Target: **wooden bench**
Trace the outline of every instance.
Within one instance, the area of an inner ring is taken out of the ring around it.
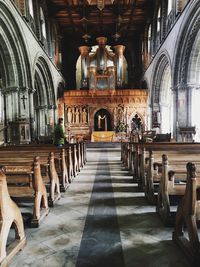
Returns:
[[[83,167],[86,162],[86,147],[84,142],[80,142],[80,143],[69,144],[64,146],[62,148],[51,145],[36,145],[38,144],[24,145],[12,146],[0,147],[0,153],[3,151],[9,151],[7,150],[16,151],[22,151],[25,153],[35,153],[35,155],[39,155],[41,157],[45,153],[49,153],[50,151],[54,153],[55,163],[56,170],[58,174],[60,179],[61,191],[65,191],[68,187],[70,182],[71,182],[74,176],[75,178],[78,172],[79,172],[81,167]]]
[[[174,241],[179,245],[184,252],[189,258],[191,262],[192,266],[199,266],[200,260],[200,244],[198,235],[197,224],[196,220],[200,221],[200,178],[197,176],[195,164],[191,163],[187,163],[187,182],[184,196],[178,206],[175,222],[175,228],[172,236]],[[184,233],[186,229],[187,228],[188,235]]]
[[[10,196],[18,203],[22,202],[25,203],[25,202],[32,203],[31,219],[30,224],[31,227],[38,227],[42,219],[47,215],[48,215],[49,211],[47,192],[43,179],[42,179],[40,163],[39,157],[35,157],[33,161],[24,162],[24,159],[20,164],[19,160],[17,164],[12,164],[5,166],[5,170],[6,174],[8,188]]]
[[[5,169],[2,167],[0,167],[0,265],[3,266],[8,266],[9,263],[15,254],[23,248],[26,244],[26,237],[25,237],[23,221],[20,210],[19,209],[15,202],[11,200],[8,190],[5,173]],[[10,229],[13,224],[14,224],[15,234],[15,240],[12,242],[7,246],[7,241]]]
[[[60,148],[53,146],[44,145],[42,146],[35,145],[27,146],[29,145],[24,145],[22,146],[14,146],[0,147],[0,158],[2,154],[3,155],[9,154],[14,154],[14,153],[22,155],[22,157],[32,157],[33,155],[37,156],[36,155],[40,156],[41,160],[46,160],[49,155],[50,151],[53,153],[54,157],[54,161],[51,161],[51,168],[49,168],[49,172],[50,171],[55,169],[54,174],[54,175],[49,173],[49,177],[53,178],[54,176],[57,183],[57,175],[58,174],[60,179],[61,189],[63,191],[65,191],[71,181],[72,169],[71,148],[68,149],[68,152],[66,149]],[[55,168],[54,166],[55,163]]]
[[[149,156],[145,158],[145,166],[140,168],[143,170],[144,174],[141,174],[141,177],[144,177],[142,182],[144,186],[145,196],[149,203],[154,204],[155,204],[156,200],[155,195],[155,186],[158,186],[162,172],[162,154],[167,152],[165,151],[154,151],[154,153],[151,149],[149,152]],[[176,150],[178,151],[167,151],[170,161],[171,168],[175,168],[176,165],[184,167],[188,161],[188,157],[198,162],[200,161],[200,151],[196,151],[194,154],[193,151],[187,151],[187,153],[181,150]],[[178,173],[176,173],[176,178],[179,178]],[[173,165],[174,167],[171,166]]]
[[[54,206],[55,202],[59,199],[60,199],[61,194],[60,193],[60,185],[58,175],[56,171],[54,160],[54,153],[52,152],[48,154],[49,153],[43,152],[38,152],[31,150],[32,151],[25,150],[27,151],[18,151],[9,150],[5,151],[0,151],[0,164],[6,166],[13,165],[18,166],[16,165],[21,165],[27,166],[25,165],[30,165],[34,157],[38,155],[40,156],[40,161],[42,176],[44,182],[49,189],[49,197],[48,195],[49,206]]]
[[[153,142],[153,141],[156,136],[156,131],[150,130],[146,131],[145,130],[142,134],[142,142]]]
[[[162,173],[159,186],[157,202],[156,210],[161,217],[165,225],[170,225],[174,224],[175,216],[174,218],[175,212],[172,211],[171,204],[177,204],[183,196],[185,192],[186,184],[186,178],[187,174],[185,165],[187,165],[183,162],[178,162],[180,163],[175,162],[169,164],[167,155],[163,155],[162,158]],[[200,162],[197,162],[197,165],[200,169]],[[176,183],[176,179],[179,179],[178,183]],[[176,203],[172,202],[176,201]]]
[[[156,153],[160,153],[160,155],[164,154],[165,153],[169,153],[169,151],[173,152],[173,151],[178,153],[180,150],[181,154],[182,152],[191,153],[199,153],[200,149],[200,143],[173,143],[168,142],[164,143],[142,143],[138,144],[134,143],[132,144],[133,148],[130,152],[131,154],[132,152],[132,156],[130,156],[132,163],[130,163],[131,169],[130,171],[132,172],[134,177],[133,178],[137,183],[138,181],[138,186],[142,189],[144,189],[145,183],[145,176],[147,168],[145,161],[146,161],[146,157],[149,158],[149,153],[150,149],[154,154],[154,158]]]
[[[171,133],[168,133],[164,134],[156,134],[156,135],[153,141],[156,142],[170,142],[171,140]]]

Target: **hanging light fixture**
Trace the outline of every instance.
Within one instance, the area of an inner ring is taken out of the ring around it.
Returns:
[[[82,18],[78,21],[82,23],[83,23],[83,27],[85,32],[82,36],[82,37],[85,41],[87,43],[89,38],[91,38],[91,37],[87,32],[87,27],[88,19],[86,18],[85,7],[85,0],[83,0],[83,7]]]
[[[118,15],[116,20],[115,29],[115,34],[112,36],[117,43],[118,40],[121,36],[119,30],[120,27],[123,20],[121,15],[120,14],[120,4],[119,0],[117,5],[118,9]]]
[[[115,31],[115,34],[112,36],[117,43],[118,40],[121,36],[118,30],[119,26],[120,27],[122,19],[120,15],[118,15],[116,22],[115,29],[116,27]]]
[[[90,4],[88,5],[97,5],[97,7],[101,12],[103,10],[106,4],[109,5],[109,4],[113,4],[114,0],[88,0],[86,1]]]

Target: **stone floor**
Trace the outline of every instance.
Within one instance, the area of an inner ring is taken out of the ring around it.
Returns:
[[[10,265],[11,267],[32,266],[36,267],[42,266],[55,267],[59,266],[72,267],[156,267],[187,267],[191,266],[183,254],[172,240],[172,228],[165,228],[155,211],[155,207],[148,205],[142,192],[139,192],[137,186],[133,183],[132,178],[125,169],[120,161],[120,150],[116,148],[89,148],[87,152],[87,163],[54,208],[52,208],[49,214],[38,229],[34,229],[26,228],[27,246],[20,252],[15,257]]]

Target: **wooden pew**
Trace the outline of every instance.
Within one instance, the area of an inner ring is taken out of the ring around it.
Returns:
[[[23,162],[17,164],[9,165],[5,166],[7,181],[8,188],[10,196],[17,202],[25,202],[32,203],[33,207],[32,213],[32,217],[30,223],[30,227],[38,227],[41,221],[49,212],[48,200],[46,188],[44,182],[42,178],[39,157],[35,157],[32,163],[28,162],[26,163],[22,160]]]
[[[155,185],[158,186],[162,172],[162,154],[167,152],[170,159],[170,162],[171,168],[173,164],[174,165],[174,169],[176,165],[184,167],[188,161],[188,157],[196,162],[200,162],[200,150],[193,151],[193,150],[185,152],[184,150],[180,149],[181,150],[163,151],[154,151],[150,150],[149,152],[149,156],[145,159],[146,164],[147,163],[144,168],[141,165],[141,169],[144,169],[145,174],[140,175],[145,178],[144,185],[145,196],[149,203],[154,204],[155,204],[156,200],[155,193]],[[177,177],[178,173],[176,173],[176,178]],[[143,153],[143,157],[145,157],[144,155]],[[182,175],[181,173],[178,175]],[[144,160],[143,158],[142,163]]]
[[[132,166],[132,171],[134,180],[138,182],[138,184],[139,188],[144,189],[145,184],[145,180],[146,166],[145,161],[146,157],[149,157],[149,150],[153,151],[154,155],[160,151],[160,155],[167,153],[170,151],[174,152],[173,151],[177,152],[179,151],[184,152],[182,151],[189,152],[198,153],[200,150],[200,143],[174,143],[167,142],[163,143],[133,143],[133,148],[131,152],[132,154],[131,159],[133,162],[129,165]]]
[[[185,191],[185,184],[176,184],[174,183],[174,179],[169,179],[168,173],[170,170],[169,164],[168,163],[168,159],[167,155],[163,155],[162,158],[162,174],[160,180],[156,209],[157,212],[161,217],[165,225],[172,225],[174,221],[174,219],[172,211],[170,208],[170,196],[183,196]],[[183,176],[184,174],[184,169],[183,171]]]
[[[44,182],[49,189],[49,194],[48,198],[49,206],[54,206],[55,202],[59,199],[61,195],[60,191],[60,187],[58,175],[56,171],[54,160],[54,153],[52,152],[48,154],[49,153],[44,153],[33,151],[25,150],[27,151],[13,151],[8,150],[6,151],[0,151],[0,164],[3,165],[7,166],[12,165],[18,165],[22,166],[22,165],[26,166],[31,164],[34,156],[40,155],[40,163],[42,171],[42,175]]]
[[[184,252],[189,258],[191,262],[192,266],[199,266],[200,262],[200,244],[198,235],[197,224],[197,220],[200,221],[200,178],[197,176],[195,164],[191,163],[187,163],[187,182],[184,196],[178,206],[175,223],[175,228],[172,236],[174,241],[179,245]],[[185,227],[187,227],[188,235],[185,234]]]
[[[15,254],[22,249],[26,244],[26,237],[25,237],[23,221],[20,210],[17,206],[14,201],[12,201],[8,192],[8,189],[6,180],[5,171],[3,167],[0,167],[0,265],[3,266],[8,266],[9,263]],[[15,240],[7,246],[7,241],[10,229],[12,225],[13,224],[14,224],[15,234]]]
[[[65,191],[71,181],[71,179],[69,175],[72,174],[72,168],[71,163],[72,165],[71,152],[71,148],[68,149],[68,154],[66,154],[66,149],[58,148],[59,147],[45,145],[43,146],[34,145],[28,146],[29,145],[25,145],[21,146],[14,146],[0,147],[0,159],[2,155],[10,154],[14,154],[14,153],[22,155],[24,158],[23,153],[27,157],[40,156],[42,162],[40,163],[44,164],[47,159],[51,150],[52,154],[53,152],[54,158],[54,162],[52,159],[51,164],[52,164],[49,169],[49,172],[53,169],[54,173],[49,173],[49,176],[50,177],[55,180],[57,185],[58,180],[57,179],[57,175],[59,175],[61,187],[61,191]],[[67,168],[67,166],[66,162],[68,163],[69,162],[70,167]],[[52,185],[53,183],[55,181],[52,181]]]
[[[56,170],[59,176],[60,180],[61,187],[61,191],[65,191],[69,185],[69,184],[72,180],[72,178],[76,176],[80,169],[86,162],[86,146],[84,142],[80,142],[82,143],[74,144],[68,144],[61,148],[51,145],[36,145],[38,144],[24,145],[12,146],[0,147],[0,154],[4,151],[9,151],[7,150],[16,151],[23,151],[27,153],[35,153],[34,155],[44,156],[44,153],[54,152],[54,154]]]

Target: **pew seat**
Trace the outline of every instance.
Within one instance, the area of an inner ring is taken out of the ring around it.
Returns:
[[[185,192],[186,187],[187,177],[186,163],[180,161],[180,165],[177,165],[177,160],[173,166],[171,159],[169,164],[168,156],[164,154],[162,157],[162,173],[160,181],[157,200],[156,209],[157,213],[159,214],[165,225],[170,226],[174,224],[175,216],[175,215],[171,208],[172,205],[176,205],[179,203],[183,196]],[[200,161],[195,164],[200,168]],[[178,182],[176,182],[177,180],[176,175],[177,175],[179,174],[178,178]],[[180,179],[181,177],[181,181],[180,183]],[[173,169],[174,166],[174,171]]]

